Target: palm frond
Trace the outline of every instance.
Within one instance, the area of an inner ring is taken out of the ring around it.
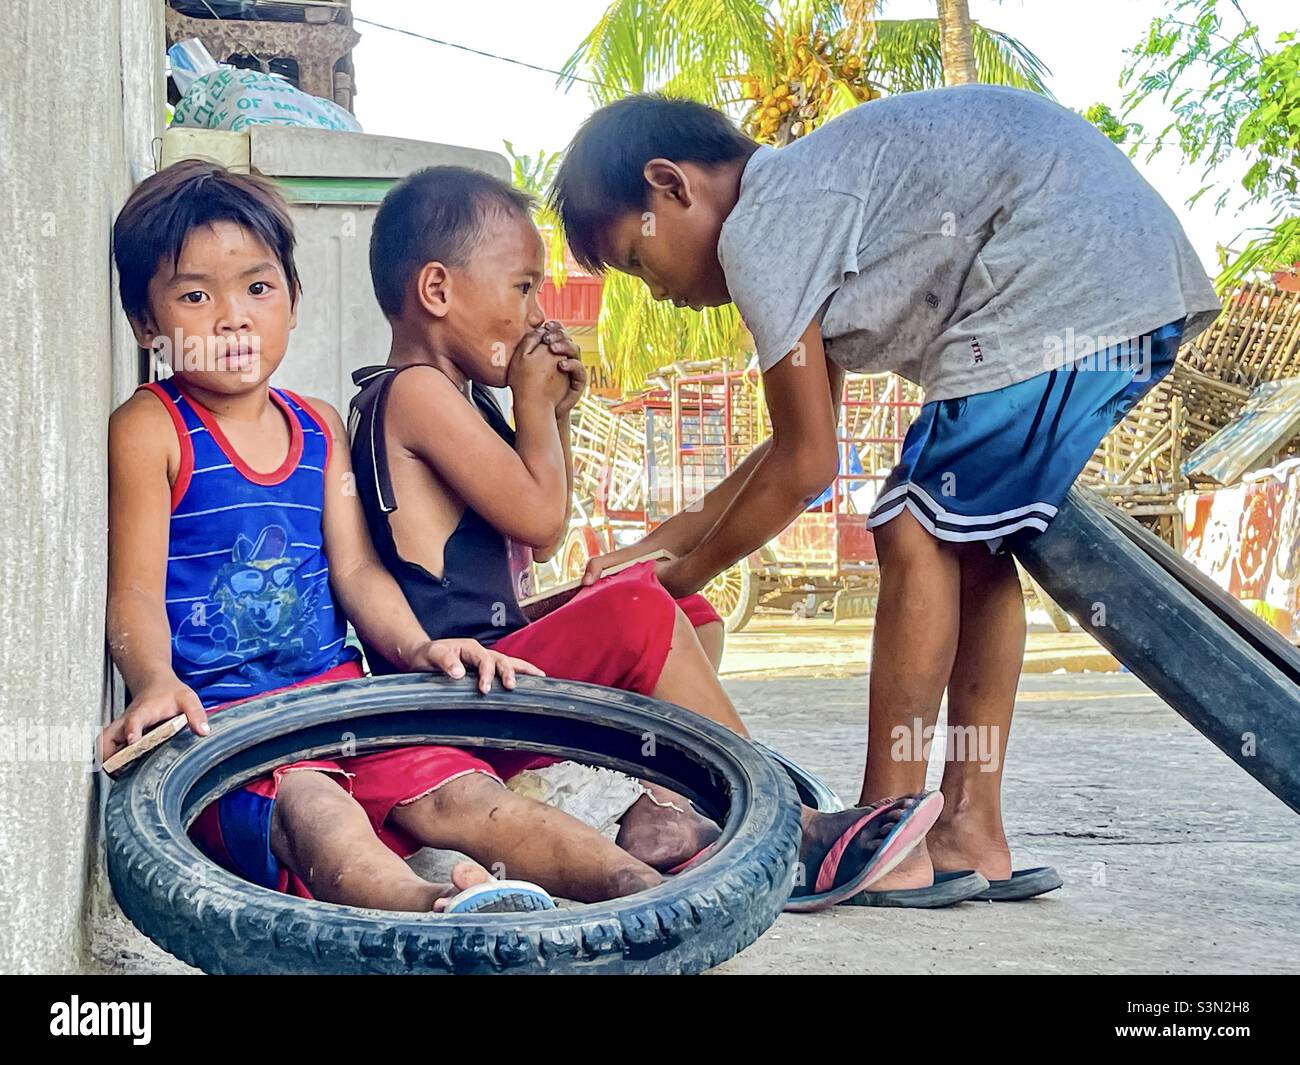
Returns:
[[[944,86],[944,76],[939,22],[935,19],[877,20],[872,23],[863,51],[863,59],[873,80],[892,93],[922,90]],[[1022,43],[1004,33],[972,24],[973,47],[981,83],[1005,85],[1027,89],[1051,97],[1043,78],[1049,72],[1040,59]]]
[[[548,205],[546,194],[563,153],[540,151],[534,156],[516,152],[512,143],[506,139],[503,144],[511,162],[512,185],[534,196],[533,219],[541,233],[546,244],[546,269],[558,287],[563,285],[567,276],[566,248],[558,215]]]
[[[561,68],[562,83],[579,73],[600,84],[591,91],[596,103],[605,103],[629,93],[666,88],[716,106],[723,102],[727,77],[743,70],[771,68],[772,60],[767,44],[769,16],[763,0],[614,0],[588,35]]]
[[[788,0],[801,14],[805,8],[813,22],[830,33],[836,33],[846,28],[856,28],[861,32],[864,39],[870,26],[876,21],[874,17],[883,6],[885,0]],[[784,22],[787,18],[783,12],[779,17]]]
[[[1054,99],[1044,80],[1050,72],[1045,63],[1022,42],[1003,32],[984,28],[977,23],[972,25],[973,49],[977,65],[980,83],[1003,85],[1032,91]]]
[[[822,110],[823,121],[827,121],[861,104],[847,83],[838,79],[832,82],[832,90],[830,103]]]
[[[576,49],[562,65],[558,84],[568,87],[573,84],[572,78],[581,71],[584,76],[600,84],[591,87],[590,94],[597,103],[605,103],[623,94],[644,91],[647,76],[645,26],[657,7],[651,0],[615,0]]]
[[[706,309],[702,313],[683,310],[652,300],[642,281],[627,275],[610,272],[605,277],[598,331],[601,365],[616,386],[630,391],[642,386],[647,376],[660,367],[681,359],[730,359],[746,350],[747,335],[733,306]]]

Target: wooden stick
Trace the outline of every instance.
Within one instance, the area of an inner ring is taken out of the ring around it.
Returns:
[[[119,751],[104,762],[101,768],[111,777],[127,766],[174,736],[188,724],[185,714],[179,714],[148,731],[138,740]]]
[[[531,621],[535,621],[572,600],[584,587],[580,579],[565,582],[547,591],[522,599],[519,604],[525,615]],[[644,562],[668,560],[675,557],[669,551],[661,550],[606,569],[601,576],[610,576]]]

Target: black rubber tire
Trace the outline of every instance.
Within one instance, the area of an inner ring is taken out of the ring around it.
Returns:
[[[646,697],[587,684],[525,676],[514,692],[477,693],[473,680],[407,674],[303,688],[229,707],[211,718],[212,732],[201,740],[186,730],[112,784],[105,816],[110,884],[125,914],[150,938],[185,962],[212,973],[695,973],[717,965],[754,941],[778,916],[792,886],[800,827],[794,785],[777,764],[740,736],[691,712]],[[722,847],[708,859],[651,890],[608,902],[529,914],[440,916],[362,909],[291,897],[246,882],[205,859],[185,833],[197,814],[218,796],[296,758],[329,758],[417,742],[523,749],[595,762],[658,782],[684,793],[723,825]]]
[[[1169,550],[1166,558],[1150,544],[1139,546],[1111,504],[1078,487],[1073,488],[1045,533],[1013,543],[1013,551],[1038,582],[1129,669],[1225,753],[1295,811],[1300,812],[1300,688],[1292,671],[1289,644],[1284,650],[1262,633],[1249,612],[1225,594],[1216,594]],[[1104,607],[1103,623],[1097,624],[1098,606]]]
[[[801,803],[819,812],[830,813],[843,811],[846,807],[843,801],[829,784],[816,774],[802,767],[786,756],[760,741],[754,741],[755,745],[761,749],[783,769],[794,785]]]

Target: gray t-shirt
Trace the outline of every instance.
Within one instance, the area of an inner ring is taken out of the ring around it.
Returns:
[[[1034,93],[1001,87],[974,85],[903,94],[858,107],[781,150],[761,146],[744,168],[737,204],[722,226],[718,252],[731,295],[755,342],[760,366],[766,370],[786,356],[812,321],[819,317],[828,357],[847,369],[864,372],[895,371],[922,386],[929,401],[994,391],[1186,317],[1185,340],[1214,320],[1220,304],[1176,217],[1120,150],[1082,117]]]

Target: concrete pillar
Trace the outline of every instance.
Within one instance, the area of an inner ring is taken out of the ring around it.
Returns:
[[[10,0],[0,41],[0,68],[6,72],[0,111],[0,213],[12,233],[0,262],[0,350],[0,482],[6,495],[0,510],[0,972],[67,972],[86,968],[88,886],[95,861],[97,785],[90,763],[91,744],[110,700],[103,639],[105,568],[105,452],[107,415],[135,382],[135,352],[114,295],[110,264],[110,225],[132,183],[150,171],[151,143],[162,127],[163,4],[150,0],[87,5],[66,0]]]

